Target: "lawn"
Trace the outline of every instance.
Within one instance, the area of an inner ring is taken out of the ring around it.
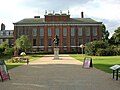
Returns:
[[[83,62],[85,57],[91,57],[93,61],[93,66],[96,68],[109,73],[113,73],[111,72],[113,71],[108,68],[116,64],[119,64],[120,66],[120,56],[90,56],[78,54],[72,54],[69,56],[71,56],[77,59],[78,60],[79,60]]]
[[[14,57],[7,56],[3,56],[1,57],[0,58],[1,60],[5,60],[8,70],[14,68],[18,66],[20,66],[26,63],[9,63],[8,60],[10,60]],[[31,54],[33,55],[29,55],[23,56],[29,58],[29,60],[30,62],[39,58],[43,57],[43,55],[37,54]]]

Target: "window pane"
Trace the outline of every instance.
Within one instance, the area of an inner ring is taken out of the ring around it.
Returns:
[[[90,42],[90,39],[87,38],[86,41],[86,43]]]
[[[79,41],[79,45],[83,44],[83,39],[80,38]]]
[[[71,28],[71,36],[75,36],[75,28]]]
[[[44,28],[42,26],[40,29],[40,36],[44,36]]]
[[[58,37],[59,35],[59,28],[56,28],[55,33]]]
[[[48,28],[48,36],[52,36],[52,28]]]
[[[52,39],[50,37],[48,40],[48,46],[51,46],[52,44]]]
[[[82,27],[79,27],[78,30],[78,36],[82,36]]]
[[[36,46],[36,39],[33,39],[33,46]]]
[[[63,28],[63,36],[67,36],[67,28]]]
[[[86,35],[86,36],[90,36],[90,27],[85,27]]]
[[[74,46],[74,38],[72,38],[71,41],[71,46]]]
[[[64,46],[67,46],[67,40],[68,39],[64,38],[63,43]]]
[[[33,28],[33,36],[36,36],[37,34],[37,28]]]
[[[97,27],[93,27],[92,34],[93,32],[93,36],[97,36]]]
[[[42,38],[40,38],[40,46],[44,46],[44,39]]]
[[[48,52],[52,52],[52,48],[48,48]]]

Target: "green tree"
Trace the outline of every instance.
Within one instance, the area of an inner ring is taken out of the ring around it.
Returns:
[[[28,48],[29,50],[32,46],[27,36],[25,35],[23,35],[15,41],[15,47],[17,50],[21,50],[25,52],[26,52]]]
[[[115,45],[120,45],[120,27],[119,27],[113,32],[115,32],[111,38],[113,41]]]
[[[104,41],[108,41],[109,40],[108,36],[109,38],[109,33],[107,29],[106,31],[106,27],[103,23],[102,28],[102,40]]]
[[[13,51],[13,48],[10,48],[8,44],[8,42],[4,41],[6,42],[2,42],[2,44],[0,46],[0,54],[12,55]]]
[[[5,49],[4,54],[8,55],[12,55],[14,51],[13,48],[9,48],[9,47]]]
[[[85,48],[85,54],[90,55],[96,55],[97,50],[102,49],[106,49],[108,46],[107,40],[106,42],[102,41],[94,41],[92,42],[86,43]]]

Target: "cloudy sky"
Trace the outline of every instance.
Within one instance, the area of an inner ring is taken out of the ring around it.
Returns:
[[[110,33],[111,36],[113,34],[115,29],[119,26],[120,26],[120,0],[0,0],[0,23],[4,23],[6,25],[6,29],[8,30],[10,29],[14,29],[13,23],[18,21],[24,18],[32,18],[36,15],[40,15],[40,17],[44,18],[45,10],[47,10],[49,12],[53,12],[53,9],[56,13],[60,13],[60,11],[61,9],[63,13],[67,13],[69,9],[72,19],[73,18],[77,18],[81,17],[80,14],[82,10],[84,13],[84,17],[89,18],[91,18],[104,23],[106,25],[107,29]]]

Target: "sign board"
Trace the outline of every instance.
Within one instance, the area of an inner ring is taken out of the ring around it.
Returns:
[[[115,65],[111,67],[110,68],[110,69],[115,70],[119,69],[120,67],[120,65]]]
[[[10,77],[5,63],[4,60],[0,60],[0,72],[1,80],[4,81],[6,79],[10,79]]]
[[[83,68],[89,68],[93,66],[92,63],[92,58],[84,58]]]

